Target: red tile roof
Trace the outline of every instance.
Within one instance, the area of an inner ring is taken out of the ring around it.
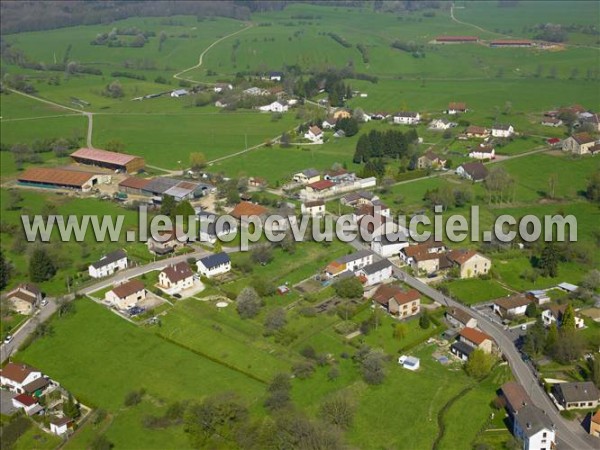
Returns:
[[[450,104],[449,102],[448,109],[451,110],[455,110],[464,111],[468,108],[466,108],[466,103],[462,102],[451,102]]]
[[[36,399],[33,397],[27,394],[20,394],[16,396],[13,399],[24,405],[28,407],[34,405],[38,403]]]
[[[18,181],[23,182],[40,183],[52,185],[71,186],[80,188],[90,181],[94,174],[90,173],[73,171],[64,169],[56,168],[36,167],[34,168],[29,168],[18,177]]]
[[[119,183],[118,186],[121,187],[136,189],[143,189],[151,180],[134,177],[128,177]]]
[[[242,201],[232,210],[231,215],[239,220],[243,216],[260,216],[265,214],[269,211],[265,207],[250,202]]]
[[[459,334],[463,337],[471,342],[476,343],[474,344],[479,345],[486,340],[492,341],[491,337],[485,333],[474,328],[464,327],[466,328],[461,329]]]
[[[600,410],[599,410],[592,416],[591,421],[597,424],[600,424]]]
[[[172,283],[176,283],[180,281],[188,278],[193,277],[194,273],[185,261],[167,267],[162,271]]]
[[[462,265],[474,256],[477,255],[477,252],[473,250],[454,250],[449,252],[448,252],[447,256],[450,260]]]
[[[113,288],[112,291],[118,298],[125,298],[144,289],[144,284],[139,280],[134,279]]]
[[[328,189],[334,186],[336,184],[329,180],[322,180],[306,185],[309,187],[313,189],[314,190],[319,191]]]
[[[9,362],[0,372],[0,376],[8,379],[18,383],[22,383],[27,377],[30,373],[38,371],[37,370],[25,364],[19,363],[15,363]]]
[[[72,156],[70,157],[105,163],[120,165],[125,165],[140,157],[136,156],[108,151],[99,149],[81,148],[70,155]]]
[[[507,39],[503,39],[505,40],[495,40],[490,42],[490,45],[532,45],[533,42],[529,40]]]
[[[527,305],[532,301],[523,294],[516,294],[509,297],[501,298],[494,301],[494,304],[500,307],[500,308],[508,310]]]

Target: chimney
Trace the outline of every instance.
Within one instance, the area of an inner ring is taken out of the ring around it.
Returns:
[[[529,429],[531,429],[531,423],[529,422],[526,423],[526,428]]]

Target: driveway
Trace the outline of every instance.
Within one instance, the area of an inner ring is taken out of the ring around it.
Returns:
[[[0,392],[0,414],[5,415],[12,415],[16,410],[12,403],[12,398],[16,395],[11,392],[7,390],[2,389]]]

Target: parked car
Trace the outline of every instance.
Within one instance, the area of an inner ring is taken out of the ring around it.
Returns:
[[[43,299],[41,302],[41,306],[43,307],[47,305],[48,304],[48,300],[47,299]]]
[[[10,343],[13,339],[13,336],[11,335],[7,335],[5,339],[4,338],[4,343],[6,344]]]

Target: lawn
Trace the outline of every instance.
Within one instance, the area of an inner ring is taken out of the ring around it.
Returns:
[[[464,280],[456,280],[446,283],[447,287],[449,288],[451,296],[468,305],[491,300],[510,295],[512,292],[504,288],[496,280],[470,279],[466,279]]]

